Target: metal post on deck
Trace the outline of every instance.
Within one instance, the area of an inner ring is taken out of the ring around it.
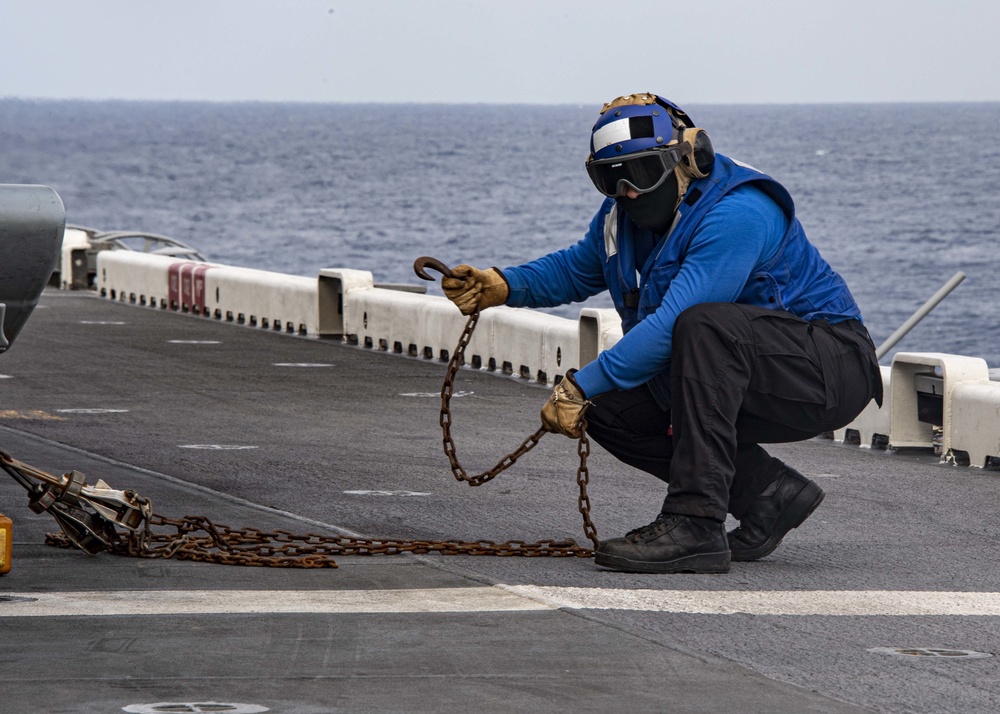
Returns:
[[[959,271],[929,299],[885,341],[877,348],[876,355],[879,360],[932,310],[966,278],[965,274]]]
[[[4,332],[4,322],[6,310],[6,306],[4,303],[0,303],[0,352],[7,351],[9,344]]]

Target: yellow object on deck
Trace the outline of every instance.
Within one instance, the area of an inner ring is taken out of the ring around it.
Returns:
[[[0,575],[9,572],[11,566],[12,548],[12,521],[4,515],[0,514]]]

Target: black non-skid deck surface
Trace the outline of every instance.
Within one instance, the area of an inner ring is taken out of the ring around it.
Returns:
[[[715,712],[992,711],[998,708],[997,659],[893,657],[868,651],[878,647],[937,647],[992,652],[996,647],[996,615],[833,613],[821,604],[800,614],[762,614],[751,606],[727,615],[623,604],[634,594],[694,591],[733,595],[878,592],[1000,592],[995,545],[998,480],[987,472],[938,465],[935,459],[884,455],[822,441],[775,447],[774,453],[816,478],[829,493],[822,507],[771,556],[757,563],[739,563],[725,576],[643,576],[605,572],[586,559],[407,556],[340,557],[337,570],[290,570],[98,556],[43,545],[55,521],[28,511],[25,490],[0,473],[0,510],[15,521],[13,570],[0,578],[0,711],[6,713],[157,711],[387,712],[544,711]],[[438,412],[443,364],[109,302],[88,294],[48,292],[11,351],[0,358],[0,449],[51,473],[75,470],[148,496],[163,516],[204,515],[224,524],[330,535],[348,531],[372,537],[491,539],[584,538],[576,503],[574,443],[551,435],[511,470],[480,489],[454,482],[441,450]],[[460,457],[470,470],[486,468],[534,429],[546,390],[519,380],[462,370],[454,403]],[[664,488],[596,450],[591,459],[593,516],[601,536],[614,536],[653,519]],[[564,608],[525,586],[548,588],[545,593],[607,593],[600,605]],[[104,614],[59,614],[81,592],[108,606]],[[15,608],[35,605],[55,597],[52,612],[20,617]],[[206,605],[219,590],[232,594],[232,610]],[[303,592],[311,593],[312,609],[283,606]],[[171,598],[186,592],[203,599],[185,610]],[[442,608],[428,592],[454,594],[458,605]],[[141,613],[120,614],[139,601]]]

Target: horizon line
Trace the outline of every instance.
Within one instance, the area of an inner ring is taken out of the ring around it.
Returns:
[[[582,107],[599,106],[603,102],[566,101],[562,102],[496,101],[473,101],[351,100],[209,99],[174,98],[166,99],[108,97],[104,98],[78,97],[37,97],[0,94],[0,101],[44,102],[141,103],[225,104],[269,104],[339,106],[343,105],[400,106],[545,106],[553,107],[568,106]],[[959,100],[955,99],[922,99],[918,100],[827,100],[805,101],[686,101],[682,103],[688,106],[808,106],[865,105],[911,105],[1000,104],[1000,99]]]

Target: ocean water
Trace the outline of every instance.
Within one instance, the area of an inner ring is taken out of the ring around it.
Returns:
[[[134,229],[169,235],[197,247],[215,262],[311,276],[324,267],[370,269],[377,281],[414,283],[412,260],[430,254],[450,264],[513,265],[568,245],[581,238],[601,201],[582,168],[597,107],[567,106],[233,104],[2,100],[0,104],[0,182],[48,184],[63,197],[69,222],[105,230]],[[684,108],[712,137],[717,150],[771,174],[789,188],[809,237],[849,283],[878,345],[958,270],[968,279],[899,344],[895,350],[949,352],[981,357],[1000,367],[1000,142],[1000,104],[886,104],[882,105],[694,105]],[[579,305],[554,309],[555,313],[574,318]],[[588,305],[611,306],[599,296]]]

